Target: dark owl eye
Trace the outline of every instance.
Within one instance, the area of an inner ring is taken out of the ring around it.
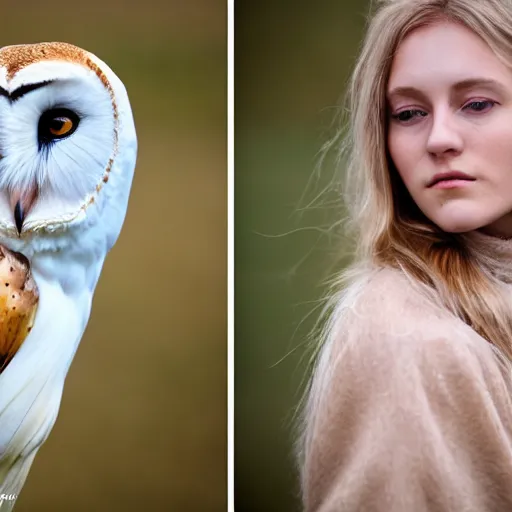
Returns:
[[[58,108],[60,109],[52,109],[44,112],[39,121],[38,134],[40,143],[47,143],[70,136],[76,129],[79,123],[79,118],[76,113],[68,109]]]

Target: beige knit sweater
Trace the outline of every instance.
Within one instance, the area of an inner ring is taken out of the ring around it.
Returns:
[[[421,512],[425,511],[464,512],[512,511],[512,375],[498,360],[489,343],[465,324],[446,311],[431,306],[399,271],[387,269],[376,273],[363,289],[323,351],[320,378],[315,379],[308,425],[302,481],[306,512]],[[496,266],[506,274],[507,267],[512,272],[512,240],[505,241],[475,232],[471,235],[475,248],[496,259]]]

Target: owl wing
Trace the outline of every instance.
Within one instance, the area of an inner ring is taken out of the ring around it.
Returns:
[[[37,451],[47,438],[56,420],[60,404],[65,378],[83,333],[90,311],[91,297],[84,291],[80,300],[66,295],[61,286],[54,281],[46,281],[43,276],[38,276],[34,273],[40,295],[39,304],[32,329],[14,357],[0,375],[0,494],[19,495]],[[13,501],[5,500],[0,504],[1,512],[13,506]]]

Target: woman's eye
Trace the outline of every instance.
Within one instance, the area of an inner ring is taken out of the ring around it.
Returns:
[[[79,118],[76,113],[68,109],[52,109],[43,113],[39,121],[38,133],[40,142],[44,143],[48,143],[58,139],[62,139],[71,135],[76,129],[79,123]]]
[[[489,110],[496,104],[496,102],[489,100],[480,100],[476,101],[473,101],[467,104],[463,107],[463,110],[469,110],[477,112],[481,112]]]
[[[426,112],[419,110],[405,110],[391,116],[394,120],[396,120],[402,123],[406,123],[412,120],[416,117],[424,117],[428,114]]]

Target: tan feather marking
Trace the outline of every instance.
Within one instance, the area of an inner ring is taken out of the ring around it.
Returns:
[[[39,300],[39,293],[27,259],[17,253],[11,251],[0,245],[0,374],[12,359],[32,329]]]
[[[29,65],[44,60],[63,60],[71,62],[75,62],[83,65],[87,65],[88,57],[85,51],[73,45],[66,43],[49,42],[51,43],[43,43],[7,46],[0,50],[0,65],[7,69],[7,76],[9,80],[19,71]]]

